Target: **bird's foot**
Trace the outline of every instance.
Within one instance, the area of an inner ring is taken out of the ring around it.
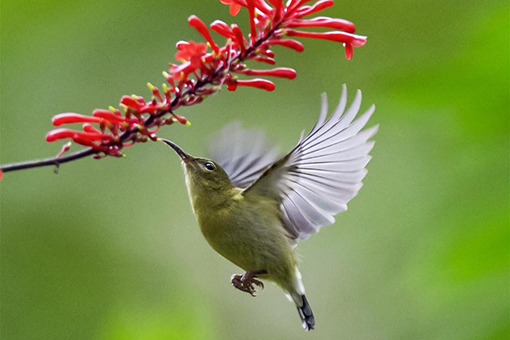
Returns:
[[[256,291],[255,286],[259,287],[264,290],[264,283],[259,280],[255,279],[255,273],[248,271],[244,275],[236,274],[232,275],[231,280],[232,285],[236,288],[242,291],[250,294],[251,296],[256,297]]]

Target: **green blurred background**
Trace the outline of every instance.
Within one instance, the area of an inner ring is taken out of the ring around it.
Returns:
[[[168,148],[150,142],[127,150],[128,159],[82,160],[62,166],[57,176],[50,167],[6,174],[1,185],[1,339],[95,339],[136,340],[187,339],[509,339],[509,1],[342,1],[323,14],[350,19],[369,40],[365,47],[355,50],[353,61],[346,61],[340,45],[324,41],[306,41],[303,54],[276,47],[278,64],[298,69],[298,77],[294,81],[278,80],[275,93],[241,87],[236,93],[223,91],[199,105],[178,110],[192,121],[192,127],[174,126],[163,129],[161,135],[174,140],[194,155],[204,155],[209,135],[231,120],[241,120],[245,126],[260,126],[286,149],[294,145],[302,129],[312,127],[318,115],[320,93],[327,92],[332,106],[337,100],[341,84],[348,83],[351,97],[357,87],[364,91],[363,109],[374,103],[378,106],[371,123],[381,125],[364,189],[336,223],[298,246],[307,293],[317,318],[317,330],[308,334],[302,331],[296,310],[272,284],[255,299],[232,289],[229,275],[241,271],[212,251],[200,234],[187,197],[180,162]],[[192,13],[209,22],[218,19],[247,23],[245,13],[233,19],[218,1],[27,1],[1,0],[1,163],[56,155],[61,145],[45,143],[44,135],[51,127],[52,114],[69,111],[85,113],[117,103],[122,94],[149,95],[145,82],[162,83],[161,72],[173,58],[175,41],[200,38],[185,20]]]

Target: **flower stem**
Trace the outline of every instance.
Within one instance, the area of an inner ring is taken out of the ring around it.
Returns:
[[[87,157],[99,153],[99,151],[92,148],[85,148],[85,149],[72,153],[66,156],[41,159],[8,164],[0,165],[0,170],[4,173],[26,169],[48,166],[58,166],[65,163]],[[223,66],[216,70],[210,78],[199,81],[194,86],[172,100],[171,109],[172,111],[178,108],[181,104],[180,99],[186,95],[192,95],[201,88],[215,81],[215,78],[221,75],[237,61],[242,61],[249,58],[254,51],[264,42],[272,38],[274,32],[280,28],[280,23],[278,23],[272,30],[268,32],[266,36],[256,41],[253,45],[248,47],[243,58],[240,53],[232,59],[230,64]],[[158,114],[150,116],[145,120],[144,125],[147,128],[151,127],[155,119],[161,117],[170,112],[171,111],[163,111]],[[120,136],[122,141],[128,140],[138,130],[135,129],[126,131],[123,135]]]
[[[97,153],[99,152],[91,148],[87,148],[82,150],[72,153],[66,156],[41,159],[15,163],[5,164],[0,166],[0,170],[4,173],[8,172],[15,171],[32,168],[47,166],[57,166],[57,167],[61,164],[65,163],[86,157]]]

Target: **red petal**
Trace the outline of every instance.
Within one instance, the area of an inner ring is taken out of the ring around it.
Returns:
[[[294,20],[285,26],[288,27],[324,27],[338,29],[351,33],[355,33],[355,26],[353,23],[343,19],[326,17],[316,17],[316,18],[305,20]]]
[[[257,35],[255,25],[255,0],[246,0],[249,15],[250,25],[250,37],[252,44],[256,41]]]
[[[178,48],[180,50],[187,46],[190,46],[190,42],[185,41],[181,40],[176,43],[176,48]]]
[[[102,118],[108,121],[113,124],[116,124],[124,122],[134,123],[138,123],[138,119],[134,118],[128,118],[117,115],[108,110],[101,109],[97,109],[93,111],[93,116]]]
[[[253,87],[266,90],[267,91],[272,91],[275,89],[275,85],[271,81],[263,79],[257,78],[256,79],[248,80],[237,80],[237,85],[240,86],[246,86]]]
[[[174,79],[180,79],[181,77],[181,73],[183,74],[185,79],[190,73],[191,73],[197,69],[199,67],[195,64],[190,63],[192,62],[186,62],[172,69],[171,72]]]
[[[280,45],[285,47],[290,48],[298,52],[303,52],[304,48],[303,44],[298,41],[291,39],[272,39],[267,42],[268,45]]]
[[[101,119],[94,117],[79,114],[75,113],[63,113],[55,115],[52,119],[52,124],[55,126],[59,126],[63,124],[82,123],[100,123]]]
[[[295,70],[291,68],[290,68],[280,67],[282,68],[277,68],[265,70],[257,70],[247,69],[239,72],[247,75],[260,76],[272,76],[293,79],[295,78],[297,74]]]
[[[275,7],[273,20],[274,22],[278,22],[281,17],[282,13],[283,5],[283,1],[281,0],[269,0],[270,3]]]
[[[231,83],[227,84],[227,90],[230,91],[235,91],[237,88],[237,83],[235,82],[233,83]]]
[[[226,38],[233,38],[234,34],[228,25],[224,22],[220,20],[215,20],[210,26],[212,30]]]
[[[129,107],[133,108],[138,111],[139,111],[142,106],[144,105],[140,103],[140,102],[133,98],[129,96],[123,96],[121,99],[121,103]]]
[[[235,16],[239,13],[241,9],[241,5],[233,3],[230,6],[229,11],[230,15]]]
[[[194,15],[193,15],[188,18],[188,23],[198,31],[209,43],[214,52],[218,53],[219,52],[219,48],[214,41],[211,36],[207,27],[201,19]]]
[[[353,53],[353,45],[349,43],[348,43],[344,44],[344,45],[346,57],[347,60],[351,60]]]
[[[299,18],[306,16],[332,6],[334,5],[334,1],[332,0],[321,0],[311,6],[305,6],[299,9],[297,13],[296,12],[296,17]]]
[[[254,56],[256,57],[249,58],[255,61],[262,62],[273,65],[276,63],[275,59],[271,58],[266,58],[258,56]]]
[[[179,123],[183,124],[187,124],[188,122],[188,120],[184,117],[178,115],[174,113],[172,113],[173,116]]]
[[[111,140],[112,136],[107,134],[97,133],[91,133],[83,132],[67,129],[56,129],[48,132],[46,136],[46,142],[53,142],[60,139],[69,138],[73,138],[73,140],[76,135],[83,139],[91,141],[104,139]]]
[[[321,39],[345,43],[351,43],[353,46],[358,47],[363,46],[366,42],[366,37],[349,33],[339,31],[321,32],[309,32],[299,31],[291,29],[286,30],[287,35],[292,36],[296,36],[310,38]]]
[[[263,55],[271,58],[274,58],[275,56],[274,52],[268,49],[264,50],[263,49],[259,52]]]
[[[232,24],[232,30],[235,36],[235,40],[237,44],[240,48],[241,49],[241,53],[243,56],[246,50],[244,43],[244,38],[243,34],[241,30],[238,26],[237,24]]]
[[[96,150],[100,151],[104,151],[108,149],[105,147],[100,146],[94,143],[90,140],[86,138],[84,138],[79,135],[74,135],[72,138],[75,143],[82,145],[91,147]]]
[[[83,129],[85,132],[92,133],[102,133],[93,126],[90,124],[86,123],[84,124],[83,125]]]
[[[264,16],[268,17],[272,15],[273,13],[273,9],[264,1],[266,0],[255,0],[254,4],[257,9],[261,12],[262,12]],[[259,12],[259,16],[263,16],[260,14]]]

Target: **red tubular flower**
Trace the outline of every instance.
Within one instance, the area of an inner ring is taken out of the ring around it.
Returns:
[[[202,56],[206,54],[207,49],[207,45],[203,43],[196,43],[192,41],[188,42],[184,42],[180,41],[182,42],[177,43],[177,47],[179,50],[175,55],[175,60],[181,60],[190,61],[191,64],[196,67],[200,66]]]
[[[59,126],[63,124],[82,123],[100,123],[102,119],[95,117],[87,116],[76,113],[63,113],[55,115],[52,119],[52,124],[55,126]]]
[[[290,22],[285,26],[290,28],[303,27],[322,27],[338,29],[342,30],[349,33],[355,33],[355,28],[354,24],[349,21],[342,19],[326,17],[316,17],[316,18],[305,20],[294,20]]]
[[[219,52],[219,48],[212,38],[209,32],[209,30],[202,20],[200,20],[197,16],[193,15],[188,18],[188,23],[198,31],[209,43],[214,52],[217,53]]]
[[[267,45],[280,45],[294,50],[298,52],[303,52],[304,48],[303,44],[298,41],[291,39],[270,39],[272,40],[268,40]]]
[[[184,117],[178,115],[174,113],[172,113],[173,117],[180,123],[186,125],[191,125],[189,121]]]
[[[254,44],[257,38],[257,36],[255,24],[255,0],[246,0],[249,15],[250,25],[250,39],[252,44]]]
[[[74,142],[78,144],[90,147],[98,151],[108,152],[108,148],[103,146],[101,146],[95,143],[91,140],[83,137],[77,134],[76,134],[71,137]]]
[[[274,13],[273,20],[274,22],[278,22],[281,18],[283,5],[283,1],[281,0],[269,0],[269,1],[274,7]]]
[[[272,91],[275,89],[275,85],[271,81],[263,79],[257,78],[249,80],[238,80],[236,81],[236,85],[241,86],[246,86],[253,87],[266,90],[267,91]]]
[[[323,39],[338,42],[345,43],[349,43],[356,47],[363,46],[366,42],[366,37],[344,32],[339,31],[321,32],[310,32],[298,31],[291,29],[286,30],[287,35],[292,36],[305,37],[310,38]]]
[[[234,38],[235,36],[233,32],[228,25],[224,22],[220,20],[215,20],[210,26],[212,30],[226,38]]]
[[[332,0],[321,0],[316,3],[312,6],[304,6],[299,10],[298,10],[296,14],[296,18],[301,18],[325,9],[334,5],[334,1]]]
[[[225,4],[230,6],[229,10],[231,15],[234,16],[236,16],[239,12],[241,9],[241,5],[239,4],[234,0],[220,0],[221,3]]]
[[[345,43],[344,45],[346,58],[347,60],[351,60],[353,53],[353,45],[349,43]]]
[[[90,124],[86,123],[84,124],[83,125],[83,129],[85,132],[92,133],[102,133],[93,126]]]
[[[268,57],[273,58],[275,57],[275,53],[272,51],[268,49],[261,49],[260,52],[263,56],[267,56]]]
[[[252,76],[272,76],[290,79],[294,79],[296,77],[297,73],[294,69],[290,68],[280,67],[282,68],[277,68],[265,70],[258,70],[248,69],[237,71],[239,73]]]
[[[295,11],[298,7],[299,8],[307,2],[312,1],[310,0],[290,0],[289,2],[288,0],[286,7],[287,7],[287,11],[291,13]]]
[[[117,124],[125,122],[130,123],[135,123],[135,124],[139,122],[138,119],[134,118],[129,118],[117,115],[114,113],[108,110],[101,109],[97,109],[93,111],[93,116],[96,117],[102,118],[108,121],[113,124]]]
[[[97,159],[107,156],[119,157],[123,148],[137,143],[157,139],[156,134],[162,126],[178,123],[189,125],[189,120],[174,113],[179,107],[198,104],[210,95],[219,91],[224,84],[232,92],[240,86],[246,86],[273,92],[275,86],[271,81],[259,78],[238,80],[233,74],[242,74],[247,77],[268,76],[292,79],[296,78],[296,72],[293,68],[281,67],[263,70],[255,70],[247,67],[246,62],[251,60],[272,65],[276,63],[275,54],[271,49],[275,45],[283,46],[299,52],[304,50],[303,43],[287,37],[299,37],[326,40],[342,43],[345,49],[346,58],[351,59],[354,47],[363,46],[366,42],[366,37],[354,34],[356,26],[347,20],[322,16],[303,19],[333,5],[333,0],[320,0],[310,5],[305,5],[312,0],[291,0],[284,2],[280,0],[219,0],[229,6],[231,15],[236,15],[242,7],[246,8],[249,18],[249,35],[245,36],[237,24],[228,24],[217,19],[208,26],[227,41],[221,47],[214,41],[206,24],[195,15],[188,17],[188,23],[200,33],[213,50],[208,52],[208,46],[205,42],[180,41],[176,44],[177,50],[175,57],[179,62],[171,65],[163,74],[166,80],[162,87],[163,93],[151,83],[146,84],[152,93],[151,98],[147,100],[139,96],[123,96],[120,100],[120,110],[113,108],[109,110],[97,109],[89,116],[73,113],[63,113],[53,117],[53,125],[58,126],[65,124],[82,123],[83,131],[77,131],[69,129],[58,129],[50,131],[45,138],[49,143],[63,139],[69,139],[78,144],[92,148]],[[334,29],[328,32],[308,32],[300,30],[308,27]]]
[[[272,15],[273,13],[273,9],[264,1],[266,0],[254,0],[254,5],[259,11],[263,13],[263,15],[268,17]]]
[[[182,78],[186,79],[188,75],[193,72],[197,69],[197,66],[193,65],[190,61],[188,61],[178,66],[176,65],[175,65],[170,69],[170,73],[173,74],[166,77],[169,82],[173,79],[178,80]]]
[[[128,107],[130,107],[137,111],[140,110],[143,105],[140,102],[129,96],[123,96],[121,99],[120,103]]]
[[[244,42],[244,37],[242,32],[240,28],[236,24],[232,24],[232,30],[234,34],[235,40],[238,46],[240,47],[241,51],[241,55],[245,55],[243,54],[247,51],[246,50]]]
[[[112,136],[107,134],[97,133],[82,132],[68,129],[55,129],[47,133],[46,137],[46,141],[53,142],[60,139],[69,138],[74,138],[75,135],[82,139],[90,141],[111,140]]]
[[[252,60],[269,64],[273,65],[276,64],[276,60],[272,58],[268,57],[267,58],[263,57],[254,57],[250,59]]]
[[[155,97],[159,99],[159,101],[163,102],[163,99],[159,90],[159,89],[150,83],[147,83],[148,88],[150,89]]]

